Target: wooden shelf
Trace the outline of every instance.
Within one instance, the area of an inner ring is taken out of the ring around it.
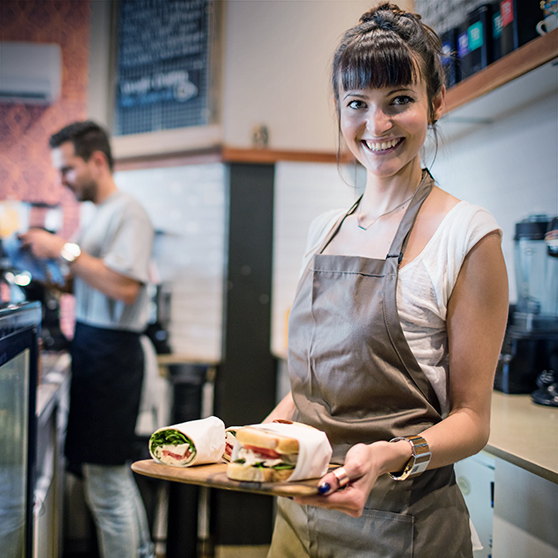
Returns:
[[[303,162],[332,163],[337,163],[337,154],[333,152],[320,152],[304,151],[264,149],[250,149],[229,147],[225,146],[222,153],[223,161],[228,162],[233,162],[263,164],[272,164],[280,161]],[[351,154],[347,153],[343,153],[340,157],[340,163],[351,162],[353,159]]]
[[[222,162],[222,155],[220,146],[213,148],[194,150],[186,150],[174,153],[174,152],[159,154],[131,156],[119,158],[115,158],[115,171],[122,171],[181,166],[195,164],[209,164]]]
[[[193,164],[206,164],[222,162],[227,163],[272,164],[282,161],[317,163],[337,163],[337,154],[333,152],[319,152],[287,150],[240,148],[224,146],[202,150],[186,150],[182,152],[120,158],[115,161],[115,171],[121,171],[154,168],[178,166]],[[340,163],[349,163],[354,160],[349,152],[341,154]]]
[[[514,51],[449,89],[446,96],[446,102],[445,113],[449,113],[457,108],[470,102],[512,81],[534,69],[558,57],[558,29],[533,40]]]

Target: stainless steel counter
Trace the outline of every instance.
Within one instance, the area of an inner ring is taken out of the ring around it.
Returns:
[[[54,353],[42,352],[39,361],[39,383],[37,391],[37,448],[36,481],[34,491],[34,558],[48,558],[62,555],[62,535],[64,496],[64,469],[63,442],[65,434],[69,397],[70,369],[70,356],[66,353]]]
[[[53,403],[53,400],[57,395],[61,386],[69,380],[70,361],[70,357],[68,353],[51,353],[45,352],[40,354],[39,365],[39,382],[37,390],[37,400],[36,413],[38,417],[42,416],[49,405]]]

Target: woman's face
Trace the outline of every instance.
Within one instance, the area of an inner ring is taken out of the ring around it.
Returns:
[[[420,163],[419,152],[425,140],[429,118],[429,104],[425,85],[422,81],[417,84],[379,88],[370,88],[359,90],[341,91],[339,97],[339,111],[341,130],[348,147],[360,163],[372,174],[380,178],[392,177],[403,171],[411,164]],[[434,102],[434,118],[438,119],[441,113],[443,93]]]

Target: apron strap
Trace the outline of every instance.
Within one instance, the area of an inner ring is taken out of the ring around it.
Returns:
[[[389,265],[390,258],[397,258],[397,262],[393,262],[384,282],[384,319],[387,331],[393,346],[409,376],[428,402],[433,406],[437,413],[441,415],[441,409],[439,400],[429,380],[422,370],[404,335],[399,317],[396,297],[398,277],[398,269],[404,254],[410,235],[411,231],[421,207],[433,188],[434,180],[430,173],[427,169],[423,169],[422,179],[408,207],[397,232],[385,262]]]
[[[421,207],[433,188],[434,181],[428,169],[423,169],[421,181],[404,215],[386,258],[398,258],[398,264],[401,262],[413,227]]]
[[[320,247],[316,252],[318,254],[322,254],[325,249],[332,239],[337,233],[346,218],[353,213],[358,206],[363,196],[362,194],[354,203],[348,211],[342,215],[340,217],[335,224],[330,230],[323,241]]]

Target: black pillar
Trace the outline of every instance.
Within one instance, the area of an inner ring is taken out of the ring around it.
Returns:
[[[168,492],[168,510],[166,558],[194,558],[198,556],[198,515],[200,487],[171,481]],[[207,375],[207,367],[190,365],[169,366],[170,375],[173,386],[173,404],[171,424],[201,419],[203,383]]]
[[[215,389],[215,415],[221,418],[227,426],[238,426],[261,422],[274,406],[276,397],[276,363],[270,352],[273,218],[274,165],[235,164],[229,166],[229,209],[227,278],[225,286],[223,349],[222,365],[218,366]],[[218,490],[212,493],[211,519],[216,543],[220,545],[235,545],[266,544],[271,541],[273,501],[270,497]]]

